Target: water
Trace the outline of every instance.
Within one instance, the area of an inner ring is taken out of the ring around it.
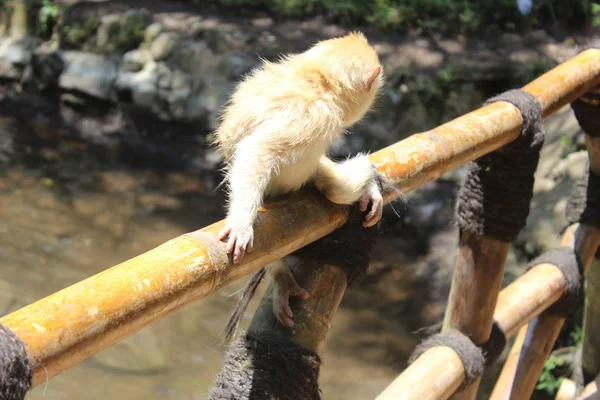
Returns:
[[[174,237],[210,224],[223,217],[223,194],[211,192],[203,183],[201,174],[162,171],[106,160],[81,143],[51,140],[15,148],[19,154],[0,174],[0,314],[8,313],[152,248]],[[28,400],[63,399],[204,399],[222,362],[221,332],[236,298],[229,296],[242,286],[244,282],[237,282],[204,299],[181,309],[116,345],[37,387],[29,395]],[[414,313],[414,272],[404,261],[396,239],[384,235],[376,251],[371,270],[365,281],[348,293],[337,315],[322,354],[324,361],[320,381],[324,399],[357,399],[374,398],[405,366],[405,361],[417,341],[410,331],[421,325],[420,317]],[[18,121],[5,118],[0,121],[0,130],[12,132],[20,126]],[[430,314],[440,313],[425,306],[417,300],[417,307]],[[243,324],[249,323],[250,311]]]

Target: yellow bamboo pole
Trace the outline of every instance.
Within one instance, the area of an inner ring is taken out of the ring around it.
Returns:
[[[569,379],[563,379],[555,397],[555,400],[573,400],[577,398],[577,386],[575,382]]]
[[[581,395],[577,400],[600,400],[600,374],[595,379],[595,380],[589,383],[584,389]]]
[[[402,374],[397,377],[375,400],[406,400],[410,399],[429,400],[448,399],[464,380],[465,372],[461,359],[450,347],[440,346],[426,351]]]
[[[442,332],[454,329],[458,330],[470,338],[475,345],[482,345],[489,340],[492,328],[494,312],[503,277],[504,267],[510,248],[510,242],[504,242],[488,237],[462,230],[459,246],[459,252],[453,277],[452,285],[445,317]],[[453,394],[450,399],[461,400],[475,399],[480,383],[480,376],[469,385]]]
[[[554,400],[571,400],[575,399],[580,400],[600,400],[600,374],[593,381],[586,385],[582,392],[577,396],[577,386],[575,382],[570,379],[566,378],[562,381],[556,396]]]
[[[493,318],[508,338],[512,337],[530,320],[538,315],[562,296],[566,287],[566,283],[563,273],[553,264],[543,263],[535,266],[501,291],[499,295]],[[407,399],[421,400],[422,393],[431,389],[432,383],[435,379],[434,371],[441,369],[445,371],[444,381],[436,382],[435,399],[446,399],[459,387],[464,378],[464,369],[462,363],[457,366],[451,361],[452,357],[448,356],[437,358],[430,355],[426,356],[432,349],[423,354],[412,364],[385,390],[386,396]],[[575,224],[567,229],[564,238],[573,238],[579,226]],[[525,331],[521,331],[515,343],[518,343],[524,339]],[[405,382],[412,382],[411,387],[404,386]],[[425,374],[430,379],[421,379]]]
[[[524,343],[515,343],[493,392],[491,399],[495,400],[506,399],[517,400],[523,398],[529,398],[533,392],[536,384],[545,362],[548,357],[566,318],[549,315],[542,315],[533,320],[528,327],[524,327],[527,331]],[[594,227],[582,224],[574,238],[567,234],[563,236],[561,246],[573,247],[583,262],[583,274],[587,272],[593,260],[600,241],[600,230]],[[586,140],[590,161],[590,168],[595,174],[600,174],[600,140],[586,135]],[[596,331],[588,341],[593,350],[593,345],[596,340]],[[590,365],[594,365],[598,361],[588,355],[586,359]]]
[[[336,206],[314,193],[304,191],[268,202],[261,210],[255,226],[255,249],[242,263],[234,265],[227,258],[223,244],[215,239],[215,234],[224,226],[222,221],[195,232],[178,237],[150,251],[107,270],[1,318],[0,323],[14,331],[24,342],[34,368],[33,386],[58,374],[130,335],[185,304],[204,297],[225,285],[324,236],[343,225],[348,216],[348,207]],[[370,159],[382,174],[405,193],[442,175],[446,172],[508,143],[517,137],[521,129],[521,118],[517,108],[507,103],[499,102],[481,108],[425,133],[418,134],[372,154]],[[548,72],[524,88],[538,99],[546,117],[600,83],[600,51],[588,50]],[[397,195],[392,190],[384,196],[389,202]]]
[[[553,344],[564,322],[565,318],[546,315],[535,318],[528,326],[522,328],[525,339],[522,343],[516,342],[513,346],[492,394],[490,400],[530,398],[544,364],[552,349]],[[572,239],[567,231],[564,236],[561,245],[573,247],[581,258],[585,271],[590,264],[600,241],[600,230],[586,225],[580,225]]]
[[[585,299],[583,329],[582,352],[582,364],[584,375],[589,378],[600,374],[600,261],[595,259],[586,277],[585,288]]]
[[[584,375],[588,380],[600,374],[600,261],[594,260],[586,276],[585,285],[585,297],[583,327],[582,352],[582,366]],[[590,168],[596,175],[600,174],[600,138],[598,138],[586,135],[586,141],[587,147],[590,157]]]

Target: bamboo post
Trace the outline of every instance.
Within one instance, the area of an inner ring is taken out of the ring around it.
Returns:
[[[529,321],[562,297],[566,286],[566,281],[562,272],[553,264],[542,263],[532,268],[501,291],[499,295],[494,316],[495,321],[509,339]],[[447,399],[460,385],[464,379],[464,368],[455,352],[447,348],[442,352],[433,352],[439,348],[434,348],[424,353],[384,390],[381,396],[385,394],[386,398],[396,398],[420,400],[424,397],[428,399]],[[568,228],[564,236],[573,237],[579,225],[576,224]],[[524,339],[525,329],[517,338],[516,343]]]
[[[569,379],[563,379],[559,388],[556,395],[555,400],[573,400],[577,398],[577,386],[575,382]]]
[[[223,225],[222,221],[195,232],[178,237],[152,250],[69,287],[1,318],[0,323],[15,332],[25,345],[34,369],[33,386],[58,374],[123,339],[187,303],[204,297],[233,281],[324,236],[343,225],[347,218],[348,208],[331,204],[316,194],[305,191],[268,202],[261,210],[255,228],[255,249],[239,264],[234,265],[227,259],[223,245],[214,238]],[[494,103],[458,118],[430,131],[412,136],[371,155],[370,159],[380,172],[398,188],[406,193],[477,157],[503,146],[516,138],[521,130],[521,116],[514,106],[504,103]],[[600,50],[588,50],[548,72],[523,88],[538,99],[547,117],[600,82]],[[392,191],[385,194],[386,201],[392,201],[397,194]]]
[[[600,374],[600,261],[595,259],[586,277],[585,286],[585,299],[583,329],[582,354],[582,364],[584,375],[586,381]]]
[[[571,400],[575,399],[580,400],[600,400],[600,375],[595,378],[595,379],[585,386],[581,394],[577,395],[577,384],[573,380],[566,378],[562,381],[556,396],[555,400]]]
[[[311,400],[319,391],[317,382],[319,367],[314,361],[325,340],[336,312],[348,286],[368,268],[371,253],[378,235],[378,228],[363,229],[362,225],[363,215],[355,207],[348,223],[339,230],[297,252],[286,260],[298,284],[311,294],[307,300],[301,300],[296,297],[289,299],[294,318],[294,326],[290,328],[284,326],[277,320],[273,311],[274,297],[273,282],[269,287],[253,317],[247,333],[231,345],[222,368],[209,395],[209,399],[235,398],[239,400],[258,400],[266,398],[277,398]],[[280,370],[289,366],[289,372],[282,375]],[[307,363],[309,373],[305,367]]]
[[[533,392],[540,374],[564,323],[565,318],[544,314],[534,319],[528,326],[526,335],[521,347],[516,343],[502,371],[492,395],[491,399],[514,399],[529,398]],[[573,242],[567,233],[560,245],[573,247],[582,260],[584,275],[590,266],[600,243],[600,231],[594,227],[582,224],[579,229]],[[586,140],[590,161],[590,169],[596,174],[600,173],[600,139],[586,135]],[[594,323],[588,323],[590,348],[594,350],[594,343],[598,341],[598,331],[593,331]],[[592,368],[598,361],[584,350],[585,358]],[[589,312],[591,317],[599,312],[593,310],[592,301]],[[519,361],[511,360],[511,356]],[[592,300],[598,300],[595,296]]]
[[[580,400],[600,400],[600,375],[598,375],[593,381],[586,385],[579,399]]]
[[[375,400],[393,400],[400,399],[431,400],[448,399],[462,383],[465,377],[465,371],[461,360],[453,350],[444,346],[439,346],[425,352],[387,387]]]
[[[585,283],[585,297],[582,346],[582,364],[584,376],[587,381],[600,374],[600,262],[595,260],[587,273]],[[590,168],[596,175],[600,175],[600,138],[586,135],[586,142],[590,158]]]
[[[456,329],[468,336],[477,345],[482,345],[489,340],[492,328],[494,312],[498,295],[502,281],[505,263],[510,247],[510,243],[479,235],[463,230],[461,234],[458,255],[442,332],[452,329]],[[455,393],[451,398],[456,399],[475,399],[480,382],[479,378],[468,386]]]
[[[490,101],[507,101],[517,106],[524,119],[522,137],[508,149],[502,149],[476,161],[458,193],[456,211],[459,228],[459,249],[448,304],[441,332],[457,330],[463,333],[476,345],[482,347],[491,339],[494,312],[504,273],[505,262],[509,252],[511,243],[525,225],[533,192],[534,176],[544,138],[541,115],[542,109],[528,93],[513,91],[498,96]],[[476,398],[481,377],[477,378],[458,391],[450,398],[467,400]],[[503,205],[509,195],[515,197],[509,207]],[[520,169],[514,169],[515,162],[522,162]]]
[[[506,362],[490,399],[496,400],[505,399],[520,399],[529,398],[533,392],[536,384],[545,362],[549,354],[566,318],[549,315],[540,315],[530,322],[528,326],[523,328],[526,332],[524,341],[515,343]],[[600,231],[594,227],[582,224],[577,230],[574,237],[566,232],[560,246],[574,248],[582,261],[584,275],[590,265],[600,242]]]

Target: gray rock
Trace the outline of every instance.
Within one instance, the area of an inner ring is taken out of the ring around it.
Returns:
[[[100,55],[75,51],[64,52],[64,59],[66,63],[66,68],[59,80],[59,87],[64,90],[76,91],[101,99],[111,101],[115,100],[114,85],[117,75],[117,63],[107,57]]]
[[[9,38],[3,39],[0,43],[0,77],[7,79],[20,80],[26,67],[30,65],[37,41],[31,37],[21,38],[22,39]]]
[[[175,65],[184,72],[189,73],[195,79],[223,79],[223,57],[214,53],[204,41],[185,41],[180,44],[175,51],[169,62]]]
[[[173,32],[163,32],[158,35],[152,42],[150,49],[152,56],[155,61],[161,61],[167,59],[172,54],[176,47],[179,40],[179,35]]]
[[[164,63],[157,63],[156,66],[157,81],[156,82],[157,88],[163,90],[168,90],[171,88],[171,84],[173,77],[173,71]]]
[[[159,34],[163,32],[164,28],[161,23],[157,22],[151,24],[145,29],[144,36],[144,40],[146,43],[150,43],[154,41]]]
[[[137,49],[128,52],[123,55],[120,66],[120,71],[127,72],[137,72],[141,71],[146,63],[152,61],[152,55],[148,49]]]
[[[156,82],[157,84],[157,63],[151,62],[146,64],[142,70],[138,72],[122,72],[118,77],[115,84],[117,92],[128,92],[131,96],[132,102],[138,106],[153,110],[155,109],[158,92]]]
[[[201,35],[205,30],[205,24],[204,24],[200,21],[192,21],[186,26],[185,30],[185,34],[190,37],[197,37]]]
[[[232,79],[237,80],[243,75],[251,71],[254,67],[258,65],[258,60],[254,58],[248,56],[244,54],[233,54],[228,57],[226,61],[227,69],[228,76]]]
[[[110,50],[111,39],[114,32],[120,29],[121,19],[121,14],[110,14],[102,17],[96,35],[96,44],[99,49],[105,49]]]

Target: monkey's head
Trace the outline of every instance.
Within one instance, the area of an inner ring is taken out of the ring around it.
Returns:
[[[353,32],[342,37],[335,38],[319,42],[304,54],[322,67],[323,73],[328,75],[329,80],[334,80],[339,88],[343,105],[346,110],[344,121],[345,127],[349,127],[361,119],[371,108],[383,84],[383,69],[375,49],[371,47],[363,34],[359,32]]]

